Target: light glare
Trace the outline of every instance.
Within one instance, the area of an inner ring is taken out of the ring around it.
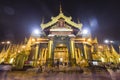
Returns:
[[[40,34],[40,31],[37,29],[35,29],[34,32],[34,34]]]
[[[12,42],[8,41],[5,43],[9,44]]]
[[[84,34],[88,34],[88,30],[86,29],[84,29],[82,33]]]
[[[106,40],[103,42],[108,43],[109,43],[109,40]]]

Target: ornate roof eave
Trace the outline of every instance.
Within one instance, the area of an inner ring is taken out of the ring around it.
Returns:
[[[113,46],[114,45],[111,45],[111,49],[113,54],[116,56],[118,56],[119,55]]]
[[[78,24],[70,20],[72,20],[72,17],[68,17],[66,16],[62,13],[59,14],[59,15],[55,17],[51,17],[52,21],[49,22],[45,24],[43,23],[41,24],[41,28],[44,29],[48,27],[53,25],[54,24],[61,18],[63,18],[65,21],[66,22],[70,25],[76,28],[82,29],[80,28],[82,28],[82,24],[80,23]]]

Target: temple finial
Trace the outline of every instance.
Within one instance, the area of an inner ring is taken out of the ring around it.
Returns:
[[[93,43],[96,43],[97,45],[98,41],[96,36],[93,41]]]
[[[62,7],[60,2],[60,13],[62,13]]]
[[[43,16],[41,24],[42,23],[43,25],[44,21],[44,18]]]
[[[78,24],[80,24],[79,18],[76,20],[78,20]]]

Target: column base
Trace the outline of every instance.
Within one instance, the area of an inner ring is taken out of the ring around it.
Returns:
[[[48,58],[46,61],[46,65],[52,67],[54,64],[54,60],[52,58]]]
[[[74,58],[70,59],[70,66],[76,66],[76,60],[77,59]]]

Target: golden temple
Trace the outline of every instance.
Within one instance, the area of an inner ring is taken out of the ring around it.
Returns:
[[[26,44],[22,44],[13,45],[11,44],[5,51],[4,47],[0,54],[0,63],[11,64],[15,67],[19,69],[23,68],[25,66],[30,65],[34,67],[38,67],[40,65],[45,65],[53,67],[57,62],[71,66],[79,66],[81,67],[90,66],[91,64],[96,65],[104,66],[104,65],[109,63],[118,64],[120,63],[120,54],[117,53],[112,45],[99,44],[96,37],[93,39],[90,34],[86,36],[83,36],[82,31],[82,25],[80,22],[76,23],[73,20],[72,22],[72,17],[68,17],[63,14],[61,6],[60,8],[60,13],[55,17],[51,17],[51,21],[44,23],[42,22],[40,26],[41,26],[42,30],[42,35],[36,37],[36,36],[31,35]],[[47,28],[47,33],[46,31]]]

